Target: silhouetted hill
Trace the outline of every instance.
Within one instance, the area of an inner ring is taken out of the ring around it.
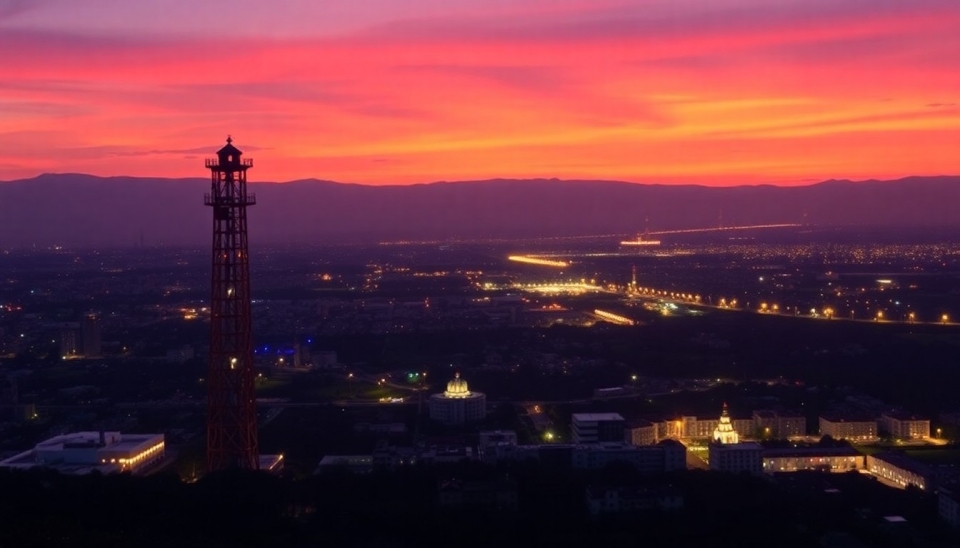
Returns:
[[[644,229],[646,217],[652,230],[716,226],[721,213],[723,225],[802,222],[820,225],[936,226],[958,224],[957,208],[960,203],[960,177],[915,177],[892,181],[830,181],[802,187],[749,186],[718,188],[689,185],[646,185],[611,181],[495,180],[378,187],[309,180],[284,183],[250,183],[250,191],[257,195],[258,205],[250,210],[252,242],[365,241],[491,237],[521,237],[635,233]],[[142,232],[147,244],[199,244],[208,242],[212,216],[201,200],[210,182],[206,179],[103,178],[79,174],[44,174],[36,178],[0,183],[0,246],[47,245],[134,245]]]

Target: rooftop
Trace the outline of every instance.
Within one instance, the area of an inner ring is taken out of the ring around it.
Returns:
[[[624,419],[619,413],[574,413],[572,416],[573,420],[585,422],[617,421],[624,421]]]

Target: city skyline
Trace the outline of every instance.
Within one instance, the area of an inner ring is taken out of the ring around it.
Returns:
[[[462,179],[549,177],[718,185],[769,183],[794,186],[832,178],[866,179],[954,173],[951,144],[956,130],[959,40],[951,31],[960,21],[960,7],[949,1],[887,2],[699,2],[486,2],[330,2],[312,7],[294,2],[213,2],[201,6],[155,1],[144,5],[105,1],[80,8],[54,0],[43,2],[0,1],[0,49],[18,52],[4,59],[6,80],[0,85],[0,144],[4,149],[0,181],[52,172],[171,177],[195,177],[196,163],[230,132],[263,167],[259,180],[278,181],[313,177],[354,183],[403,184]]]

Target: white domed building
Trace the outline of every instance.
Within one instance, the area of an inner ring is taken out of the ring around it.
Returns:
[[[446,424],[462,424],[483,419],[486,415],[486,396],[482,393],[469,391],[467,383],[457,373],[454,379],[447,384],[447,389],[444,393],[431,395],[429,403],[430,418]]]

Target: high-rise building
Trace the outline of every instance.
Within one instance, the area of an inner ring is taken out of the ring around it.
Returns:
[[[259,469],[259,465],[254,375],[247,225],[247,207],[255,204],[255,196],[247,193],[246,172],[253,164],[251,159],[241,159],[242,152],[232,145],[232,139],[228,137],[226,145],[218,151],[216,158],[206,160],[206,166],[211,172],[211,191],[204,197],[205,204],[213,209],[213,225],[210,346],[208,370],[207,465],[210,471],[231,468]]]
[[[99,319],[96,315],[91,313],[86,315],[81,324],[82,346],[82,352],[84,356],[88,358],[101,356],[101,328]]]

